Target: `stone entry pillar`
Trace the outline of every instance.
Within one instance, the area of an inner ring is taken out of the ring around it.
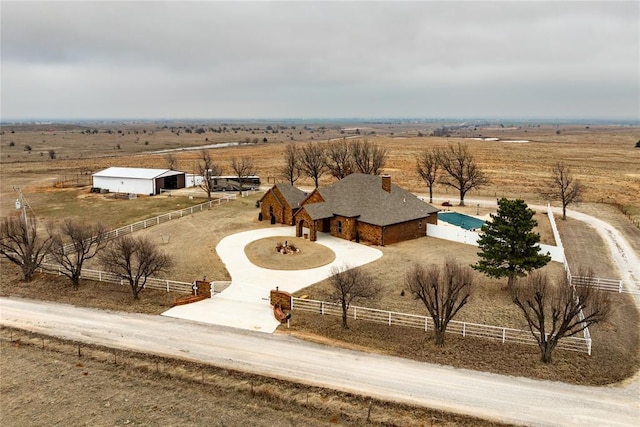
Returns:
[[[196,283],[197,291],[197,295],[202,296],[206,298],[211,298],[211,283],[207,281],[203,281],[197,280]]]

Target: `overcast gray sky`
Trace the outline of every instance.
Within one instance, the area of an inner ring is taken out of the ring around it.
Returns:
[[[348,118],[396,117],[583,118],[640,118],[640,2],[522,2],[518,1],[422,2],[1,2],[1,116],[3,120],[30,118]]]

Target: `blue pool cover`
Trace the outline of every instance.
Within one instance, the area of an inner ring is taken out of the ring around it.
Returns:
[[[438,212],[438,219],[453,225],[463,228],[467,230],[478,229],[478,230],[484,225],[485,221],[463,214],[455,212]]]

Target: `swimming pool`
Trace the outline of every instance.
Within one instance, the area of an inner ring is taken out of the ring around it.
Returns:
[[[456,212],[438,212],[438,219],[453,225],[463,228],[467,230],[480,229],[484,225],[485,221],[463,214]]]

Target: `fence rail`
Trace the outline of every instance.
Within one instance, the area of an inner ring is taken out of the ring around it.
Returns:
[[[624,283],[622,280],[601,278],[584,276],[574,276],[570,276],[571,284],[576,285],[588,285],[598,289],[611,292],[635,294],[636,295],[640,295],[640,291],[635,289],[629,289],[624,287]]]
[[[106,233],[106,239],[109,240],[144,229],[166,222],[186,216],[190,215],[196,212],[200,212],[210,208],[216,205],[220,205],[223,201],[227,203],[232,200],[236,200],[236,194],[225,194],[223,197],[176,211],[173,211],[153,218],[140,221],[112,230]]]
[[[537,341],[530,331],[467,322],[451,321],[448,326],[447,333],[457,334],[466,337],[472,337],[496,340],[504,343],[508,342],[522,344],[537,345]],[[405,313],[401,313],[356,306],[351,305],[348,311],[348,316],[354,319],[407,327],[419,328],[426,331],[435,329],[431,317]],[[324,315],[342,316],[342,310],[340,305],[330,302],[304,299],[292,297],[292,310],[298,310],[318,313]],[[577,337],[568,337],[559,341],[557,348],[572,351],[591,353],[592,340],[590,336],[585,338]]]
[[[144,288],[162,290],[168,292],[191,293],[193,284],[192,283],[163,279],[148,277]],[[113,283],[119,284],[124,286],[128,284],[118,276],[108,272],[96,270],[83,269],[81,275],[82,279]],[[61,275],[62,273],[62,267],[56,264],[43,263],[39,268],[43,272]]]
[[[570,285],[590,285],[598,289],[606,291],[631,294],[640,295],[640,291],[637,289],[633,289],[632,284],[625,288],[623,281],[618,279],[596,278],[581,276],[573,276],[570,271],[570,267],[565,257],[564,266]],[[547,207],[547,212],[557,246],[562,248],[563,246],[557,227],[554,215],[549,203]],[[640,286],[636,286],[636,288],[640,288]]]
[[[225,193],[219,198],[196,205],[190,207],[160,215],[156,217],[140,221],[115,229],[109,231],[105,233],[105,240],[110,240],[141,230],[169,221],[187,216],[197,212],[203,212],[205,208],[209,209],[215,205],[221,205],[222,201],[228,203],[233,200],[237,200],[237,195],[232,193]],[[75,250],[73,244],[68,244],[63,247],[64,253]],[[257,192],[257,190],[242,191],[241,197],[246,197]],[[45,257],[45,262],[51,261],[50,254]]]
[[[203,211],[207,208],[237,199],[237,195],[233,193],[226,193],[221,196],[223,197],[212,200],[180,210],[167,213],[153,218],[140,221],[112,230],[108,231],[105,236],[105,240],[109,240],[160,224],[169,221]],[[154,289],[184,293],[191,293],[193,284],[188,282],[184,282],[150,277],[145,284],[144,288]],[[125,285],[124,281],[112,273],[95,270],[83,269],[81,275],[81,279],[100,281]],[[40,271],[59,275],[63,274],[61,265],[50,263],[52,257],[48,254],[40,266]],[[212,293],[221,292],[215,288],[226,288],[232,282],[217,281],[212,283]],[[257,192],[256,189],[241,192],[241,197],[246,197]],[[64,245],[63,252],[74,251],[73,244]]]

